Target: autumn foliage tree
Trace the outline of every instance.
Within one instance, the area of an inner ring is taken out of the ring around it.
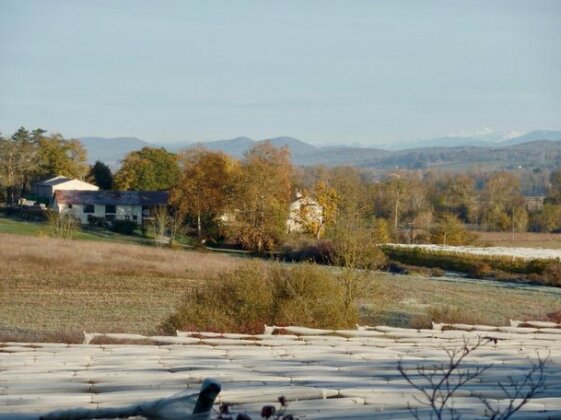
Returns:
[[[211,151],[201,148],[184,151],[180,158],[180,162],[182,169],[182,174],[177,187],[172,190],[172,202],[179,210],[183,214],[195,222],[199,240],[217,224],[217,218],[225,212],[227,204],[231,200],[232,180],[235,164],[233,160],[223,153]]]
[[[160,191],[167,190],[175,186],[181,176],[178,164],[178,158],[175,154],[168,152],[163,148],[155,148],[145,147],[139,151],[135,151],[128,154],[123,161],[121,167],[117,172],[114,179],[116,189],[123,190]]]
[[[6,138],[0,137],[0,185],[6,189],[6,198],[8,203],[14,203],[28,191],[31,183],[51,175],[60,175],[82,179],[85,175],[88,167],[86,163],[86,151],[78,140],[66,139],[61,134],[46,135],[46,131],[42,129],[37,129],[30,132],[22,127],[11,136]]]
[[[259,143],[247,152],[240,163],[239,169],[235,182],[234,200],[232,204],[236,214],[235,222],[233,226],[233,234],[242,245],[246,248],[259,253],[263,251],[272,249],[279,243],[285,232],[291,193],[291,175],[292,167],[288,148],[276,148],[268,142]]]
[[[87,151],[77,139],[65,139],[61,134],[55,134],[50,136],[40,138],[38,141],[38,153],[37,151],[38,172],[44,175],[60,175],[72,178],[84,179],[88,172],[87,157]]]
[[[483,198],[484,208],[483,221],[489,229],[505,231],[512,229],[520,229],[520,225],[527,225],[527,215],[523,206],[524,200],[520,190],[520,181],[517,176],[509,172],[499,172],[492,175],[487,182],[483,191]]]
[[[33,156],[35,152],[35,145],[30,137],[30,133],[22,127],[10,137],[6,138],[0,138],[0,182],[6,190],[6,198],[8,203],[13,203],[25,188],[26,180],[33,173]]]
[[[467,220],[469,213],[475,202],[477,195],[475,188],[475,180],[471,177],[462,173],[461,175],[443,176],[439,179],[435,180],[431,193],[431,201],[436,211],[440,213],[454,213],[463,220]]]
[[[467,230],[465,226],[456,215],[449,213],[444,213],[434,228],[431,233],[431,242],[442,245],[452,245],[456,246],[461,245],[467,245],[472,243],[477,239],[477,235]]]
[[[336,220],[340,198],[335,188],[329,186],[328,182],[322,181],[318,181],[315,185],[314,189],[316,201],[322,208],[322,219],[315,233],[316,239],[320,239],[321,236],[326,227],[332,226]]]

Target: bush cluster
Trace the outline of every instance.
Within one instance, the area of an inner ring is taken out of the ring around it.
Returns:
[[[176,329],[184,330],[253,333],[262,333],[264,325],[298,325],[316,328],[344,328],[353,326],[357,320],[356,308],[346,305],[345,287],[329,269],[306,263],[290,266],[278,263],[272,264],[251,261],[224,273],[217,278],[199,283],[189,291],[175,312],[161,325],[164,333],[174,333]]]
[[[127,235],[133,235],[138,225],[135,221],[127,220],[114,220],[111,224],[111,229],[115,232]]]
[[[387,265],[387,259],[383,251],[372,241],[367,238],[360,236],[360,232],[350,232],[344,237],[341,235],[332,239],[320,240],[310,244],[305,244],[300,247],[294,247],[287,244],[281,250],[280,257],[286,261],[301,262],[311,262],[342,267],[370,270],[380,269]]]
[[[294,245],[290,244],[285,244],[281,250],[281,258],[287,261],[300,262],[312,262],[320,264],[331,264],[333,260],[334,251],[335,253],[333,242],[330,240],[321,240],[311,243],[298,244]]]
[[[87,221],[90,226],[101,227],[105,227],[106,225],[106,221],[104,217],[99,217],[91,215],[88,215]]]

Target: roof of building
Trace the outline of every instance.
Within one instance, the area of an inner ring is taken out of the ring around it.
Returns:
[[[99,187],[95,185],[76,178],[70,178],[59,175],[33,184],[35,186],[49,186],[53,187],[59,185],[70,182],[78,183],[82,185],[87,185],[93,188],[98,189]]]
[[[72,180],[72,178],[70,178],[58,175],[54,177],[43,180],[39,182],[35,183],[35,185],[46,186],[52,186],[67,182]]]
[[[152,191],[148,192],[142,191],[95,191],[59,190],[54,193],[56,200],[59,204],[86,204],[111,205],[154,206],[166,204],[168,201],[169,193],[161,191]]]

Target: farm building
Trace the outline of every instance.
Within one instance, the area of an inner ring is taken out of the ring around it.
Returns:
[[[51,178],[32,184],[31,189],[31,195],[26,197],[26,201],[32,201],[41,203],[46,205],[50,204],[56,191],[66,190],[87,191],[98,191],[100,187],[77,179],[73,179],[62,176],[56,176]]]
[[[55,192],[52,208],[61,214],[71,214],[80,220],[82,224],[86,224],[94,218],[103,219],[108,222],[116,220],[130,220],[141,224],[143,220],[151,215],[151,210],[158,206],[166,205],[168,201],[168,192],[117,191],[96,191],[60,190]]]

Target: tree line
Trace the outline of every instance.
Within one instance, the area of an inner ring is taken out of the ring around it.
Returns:
[[[529,207],[522,190],[529,180],[516,172],[502,171],[492,173],[472,172],[453,174],[437,171],[396,171],[373,175],[371,171],[353,167],[298,167],[291,165],[289,150],[276,148],[263,142],[247,152],[241,160],[234,159],[223,153],[202,148],[187,150],[175,155],[176,161],[167,163],[175,169],[165,172],[174,176],[159,180],[169,185],[172,205],[195,230],[199,238],[221,239],[229,237],[250,250],[275,249],[286,237],[286,221],[290,203],[298,192],[317,201],[323,207],[323,218],[317,221],[302,214],[306,232],[318,238],[330,238],[349,232],[369,231],[377,242],[399,241],[404,242],[428,242],[454,244],[468,243],[476,237],[469,231],[503,231],[508,232],[541,231],[550,232],[561,229],[561,168],[547,175],[534,171],[534,175],[545,183],[546,196],[542,208],[540,200],[536,208]],[[137,156],[128,156],[122,165],[143,172],[142,165],[128,165],[128,160],[135,161]],[[135,185],[141,189],[149,185]]]
[[[0,137],[0,197],[7,203],[13,203],[28,192],[31,183],[50,175],[61,175],[88,180],[104,189],[152,191],[157,190],[170,190],[170,207],[172,212],[189,226],[200,240],[222,240],[227,238],[249,249],[259,251],[276,249],[286,238],[286,224],[289,206],[297,191],[315,200],[323,209],[323,218],[317,220],[302,214],[305,230],[316,238],[331,238],[351,232],[358,237],[360,232],[367,234],[364,240],[459,244],[472,242],[474,236],[470,231],[479,230],[517,232],[530,231],[554,232],[561,229],[561,168],[549,173],[535,170],[523,177],[514,171],[449,173],[432,169],[374,172],[356,167],[293,167],[288,149],[276,148],[267,142],[256,145],[239,160],[220,152],[197,148],[174,154],[162,148],[145,148],[128,154],[115,174],[102,161],[90,166],[86,164],[86,151],[78,140],[66,139],[60,134],[47,135],[41,128],[31,131],[21,128],[10,137]],[[536,192],[545,191],[545,202],[531,209],[522,193],[532,183]]]

